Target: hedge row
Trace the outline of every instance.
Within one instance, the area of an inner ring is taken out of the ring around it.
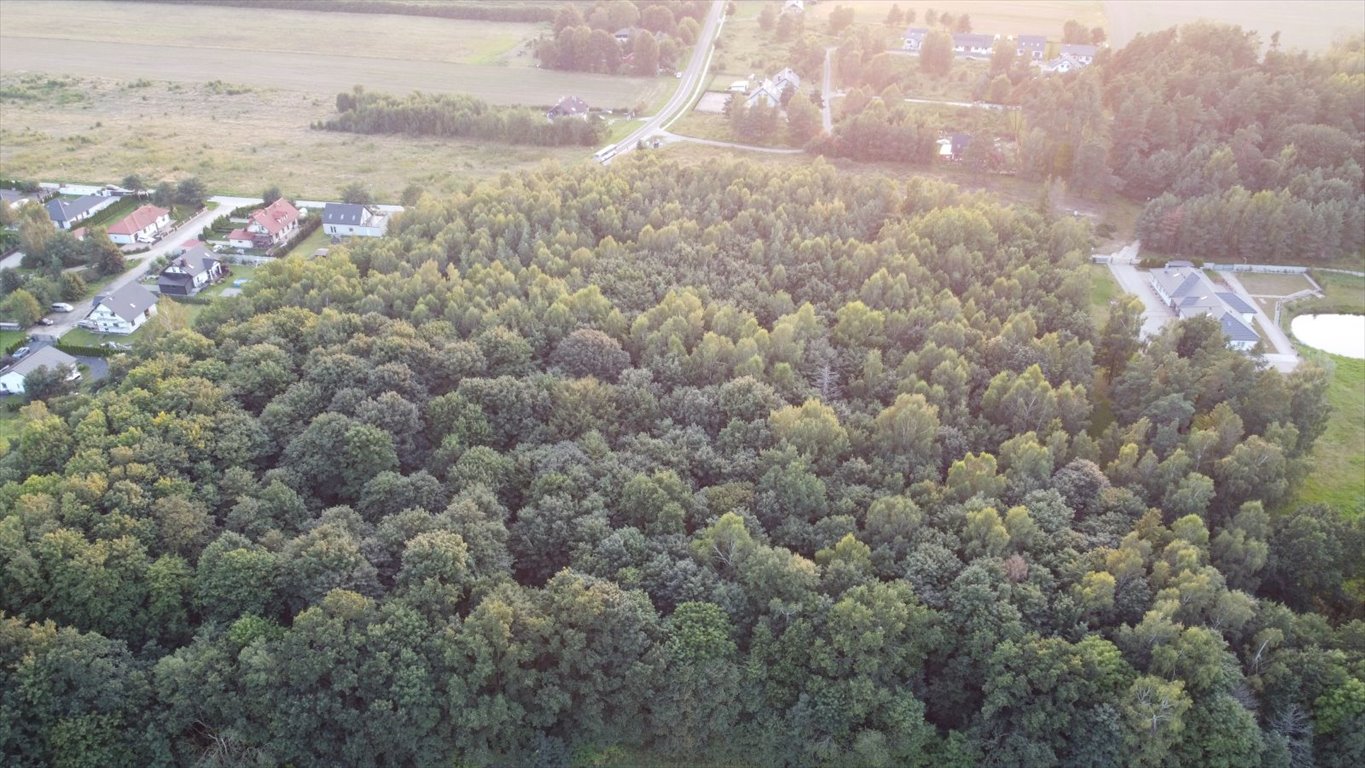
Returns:
[[[311,215],[303,220],[298,232],[292,240],[272,255],[278,258],[282,258],[290,253],[302,242],[306,239],[321,226],[321,215]]]
[[[109,357],[119,353],[120,351],[98,346],[92,346],[69,344],[61,342],[57,342],[54,347],[59,350],[74,356]]]

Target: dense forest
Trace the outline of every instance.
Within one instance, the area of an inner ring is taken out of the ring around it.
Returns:
[[[529,108],[493,106],[477,98],[461,95],[413,93],[405,97],[367,91],[357,85],[352,91],[339,93],[336,98],[337,117],[314,124],[314,128],[365,134],[381,133],[439,137],[464,137],[518,144],[549,146],[595,146],[607,136],[607,126],[599,116],[569,117],[549,120],[544,111]]]
[[[1224,346],[1219,326],[1197,318],[1140,343],[1138,305],[1119,302],[1099,329],[1088,314],[1087,225],[999,204],[932,181],[841,173],[821,161],[799,170],[728,161],[687,166],[642,153],[608,169],[575,167],[500,178],[408,209],[381,240],[336,247],[324,259],[287,259],[258,271],[241,297],[208,306],[190,328],[166,321],[95,390],[30,403],[0,463],[0,745],[6,765],[566,765],[622,748],[693,764],[773,766],[1359,766],[1365,758],[1365,614],[1361,601],[1363,528],[1329,507],[1285,507],[1326,418],[1324,372],[1312,365],[1286,376]]]
[[[556,69],[654,77],[661,69],[671,71],[681,65],[687,48],[696,42],[708,4],[702,0],[614,0],[605,3],[600,0],[585,10],[572,3],[564,4],[553,19],[553,36],[545,36],[537,44],[535,54],[543,66]]]
[[[1289,258],[1296,261],[1358,259],[1365,242],[1365,41],[1357,37],[1322,55],[1283,52],[1274,38],[1267,47],[1257,35],[1232,26],[1200,23],[1139,36],[1121,50],[1102,51],[1093,65],[1067,75],[1040,75],[1025,64],[1007,41],[997,44],[988,69],[981,69],[971,87],[972,98],[1019,107],[1019,113],[1000,112],[988,131],[956,114],[927,116],[923,106],[903,104],[903,96],[913,96],[973,65],[926,54],[916,58],[889,54],[897,31],[876,24],[847,29],[835,55],[841,81],[851,88],[833,137],[810,147],[818,153],[867,160],[895,160],[926,165],[936,158],[922,137],[972,130],[979,157],[967,159],[989,171],[992,142],[1017,147],[1014,171],[1029,179],[1063,179],[1076,191],[1093,196],[1117,192],[1147,204],[1137,232],[1148,248],[1197,258],[1253,262]],[[810,42],[791,44],[791,58],[804,61]]]

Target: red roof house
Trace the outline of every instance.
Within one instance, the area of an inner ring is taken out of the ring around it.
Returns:
[[[108,234],[111,240],[118,244],[130,244],[140,241],[149,242],[155,233],[170,224],[170,210],[150,205],[143,205],[115,224],[109,227]]]

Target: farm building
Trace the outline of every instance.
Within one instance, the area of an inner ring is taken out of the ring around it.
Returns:
[[[118,222],[108,228],[108,234],[111,241],[117,244],[125,245],[137,242],[150,242],[156,233],[170,224],[170,210],[150,205],[143,205]]]

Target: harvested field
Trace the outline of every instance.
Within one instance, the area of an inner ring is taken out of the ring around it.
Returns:
[[[190,82],[224,81],[257,89],[283,89],[330,97],[357,84],[378,90],[465,93],[499,104],[550,105],[566,94],[578,94],[595,106],[628,108],[642,101],[648,103],[673,83],[663,78],[630,78],[536,69],[528,44],[542,30],[541,25],[438,19],[420,17],[254,9],[247,24],[244,9],[103,2],[38,2],[15,0],[0,3],[0,73],[39,72],[126,79],[151,78]]]
[[[1350,35],[1365,33],[1365,3],[1360,0],[1316,0],[1300,3],[1262,2],[1246,2],[1242,0],[1105,0],[1104,7],[1111,45],[1122,47],[1139,33],[1152,32],[1202,19],[1240,25],[1243,29],[1259,31],[1262,43],[1268,43],[1271,34],[1279,30],[1281,48],[1314,51],[1325,50],[1334,42]]]

